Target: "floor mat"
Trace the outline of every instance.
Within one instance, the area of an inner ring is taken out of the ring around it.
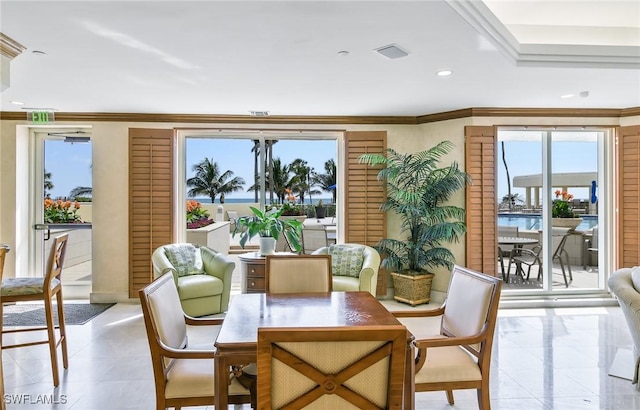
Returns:
[[[22,303],[14,305],[5,305],[3,309],[3,326],[43,326],[46,324],[45,319],[45,313],[43,304]],[[98,303],[70,304],[64,303],[65,325],[81,325],[86,323],[116,304],[114,303]],[[54,303],[54,320],[57,324],[57,308]]]

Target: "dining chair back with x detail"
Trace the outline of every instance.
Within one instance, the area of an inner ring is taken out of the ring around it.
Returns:
[[[402,409],[402,399],[407,340],[407,328],[401,325],[388,326],[365,326],[310,328],[258,328],[258,409],[290,409],[313,408],[341,409],[346,408],[371,409]]]
[[[3,325],[2,334],[37,331],[47,331],[47,340],[41,340],[22,343],[8,344],[3,344],[1,349],[24,347],[42,344],[49,344],[54,386],[58,386],[60,382],[58,370],[58,361],[57,348],[61,345],[63,368],[68,369],[68,360],[61,277],[64,260],[66,253],[69,235],[65,234],[54,238],[49,257],[45,276],[39,278],[29,277],[7,278],[2,280],[1,290],[1,298],[2,304],[26,301],[44,301],[44,306],[46,326],[26,327],[5,330]],[[58,323],[56,326],[54,319],[54,297],[56,302]],[[58,329],[59,337],[56,337],[56,329]]]

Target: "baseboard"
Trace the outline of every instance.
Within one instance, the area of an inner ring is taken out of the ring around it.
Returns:
[[[92,292],[90,295],[90,303],[112,303],[131,302],[133,299],[130,298],[128,293],[124,292],[104,293]]]

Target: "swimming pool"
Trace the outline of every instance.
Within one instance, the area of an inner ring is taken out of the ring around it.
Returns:
[[[498,214],[498,226],[516,226],[521,230],[538,230],[542,229],[542,219],[541,215],[529,214]],[[598,224],[597,215],[582,215],[583,222],[575,229],[578,230],[585,231],[592,228]]]

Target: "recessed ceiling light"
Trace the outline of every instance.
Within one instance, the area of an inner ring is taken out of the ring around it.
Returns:
[[[565,99],[566,99],[574,97],[574,95],[572,94],[564,94],[566,95],[561,95],[560,98]]]
[[[24,105],[24,103],[19,101],[10,101],[11,104],[18,105]]]
[[[435,73],[439,76],[448,76],[452,74],[454,72],[450,70],[442,70]]]
[[[33,50],[32,53],[33,54],[40,56],[45,56],[46,54],[46,52],[39,50]]]
[[[390,59],[395,59],[407,56],[409,52],[401,48],[396,44],[392,44],[385,46],[373,50]]]
[[[345,50],[342,50],[337,53],[337,54],[342,56],[346,56],[350,54],[349,51]]]

